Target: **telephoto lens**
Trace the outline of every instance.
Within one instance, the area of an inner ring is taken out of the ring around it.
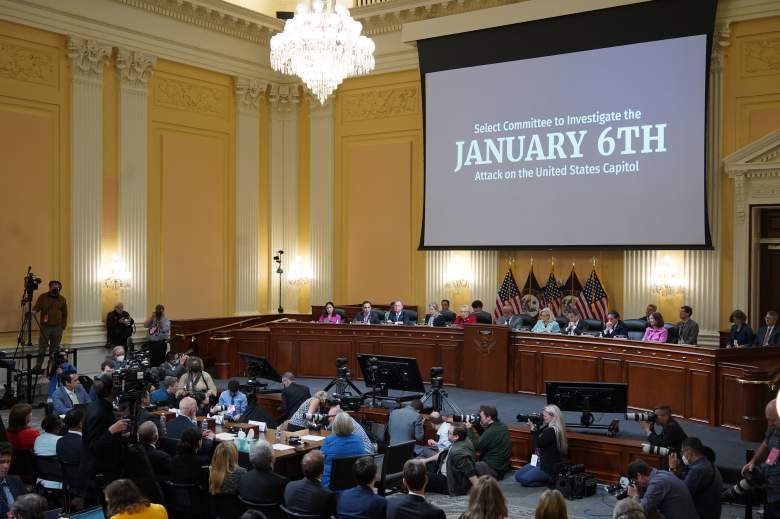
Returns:
[[[647,443],[642,443],[642,452],[646,454],[654,454],[662,456],[666,456],[670,453],[670,449],[665,447],[652,445]]]
[[[453,423],[466,422],[475,423],[479,421],[479,416],[472,414],[463,414],[461,415],[453,415],[452,418]]]
[[[652,412],[642,412],[638,413],[625,413],[625,419],[630,421],[643,422],[656,422],[656,414]]]
[[[316,413],[305,413],[304,415],[304,419],[311,422],[315,422],[316,423],[325,421],[327,419],[327,415],[326,414]]]

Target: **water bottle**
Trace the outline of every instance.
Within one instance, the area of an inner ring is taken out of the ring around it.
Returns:
[[[167,428],[166,421],[167,421],[165,416],[161,416],[159,421],[160,425],[160,429],[161,437],[164,437],[163,438],[167,436]]]
[[[202,432],[206,432],[208,428],[207,419],[207,417],[204,417],[201,423],[201,428]]]
[[[282,432],[278,429],[276,429],[275,432],[275,442],[276,444],[280,444],[282,443],[281,438],[282,440]]]

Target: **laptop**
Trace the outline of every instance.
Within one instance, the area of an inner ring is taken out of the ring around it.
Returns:
[[[105,519],[105,516],[102,507],[95,507],[70,515],[68,519]]]
[[[59,519],[62,510],[61,508],[57,508],[55,509],[49,510],[45,512],[44,519]]]

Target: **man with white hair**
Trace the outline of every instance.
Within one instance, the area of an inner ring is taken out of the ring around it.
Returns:
[[[115,370],[123,369],[127,364],[125,357],[125,348],[122,346],[115,346],[112,351],[112,358],[111,356],[112,368]]]
[[[168,476],[170,473],[171,456],[164,451],[157,449],[156,444],[159,438],[156,424],[151,421],[147,421],[140,424],[138,428],[138,439],[145,451],[156,476],[161,477]]]
[[[251,448],[249,456],[253,469],[242,474],[239,481],[239,496],[243,499],[254,503],[271,504],[282,504],[284,500],[284,491],[289,480],[273,471],[272,465],[273,459],[273,448],[265,439],[259,439]]]
[[[191,397],[184,397],[179,404],[179,415],[175,418],[166,424],[166,435],[168,438],[179,439],[184,431],[189,428],[195,430],[199,430],[199,425],[196,418],[197,408],[197,403],[195,399]],[[213,431],[206,429],[203,433],[203,439],[212,439],[214,435]],[[204,449],[207,443],[204,442]]]
[[[352,416],[347,413],[347,416],[351,419],[355,434],[360,437],[365,453],[373,454],[377,452],[377,447],[371,440],[365,430],[360,423],[355,420]],[[339,413],[343,412],[339,404],[329,408],[327,417],[328,421],[328,428],[332,427],[333,422],[335,418]]]
[[[645,515],[642,506],[636,501],[632,499],[622,499],[617,502],[613,510],[613,519],[645,519]]]

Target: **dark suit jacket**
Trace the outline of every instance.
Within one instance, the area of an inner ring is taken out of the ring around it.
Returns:
[[[193,423],[186,416],[179,415],[166,424],[166,438],[180,439],[183,433],[187,429],[192,429],[197,430],[198,428],[197,424]]]
[[[281,393],[281,404],[278,410],[281,413],[278,420],[281,422],[288,419],[298,408],[302,402],[310,397],[311,395],[309,387],[295,383],[291,383],[288,387],[284,388]]]
[[[780,324],[776,324],[773,328],[772,332],[769,338],[768,345],[780,345]],[[767,326],[761,326],[758,330],[755,336],[754,343],[752,344],[759,346],[763,345],[765,336],[768,330]]]
[[[333,491],[323,487],[320,481],[316,479],[305,478],[303,479],[291,482],[286,487],[284,493],[284,499],[285,507],[294,512],[313,515],[318,515],[323,519],[330,519],[331,515],[335,514],[336,508],[336,497]]]
[[[387,500],[387,519],[447,519],[443,510],[427,502],[423,497],[411,494],[407,494],[402,497]]]
[[[366,486],[359,485],[344,491],[339,495],[336,514],[339,519],[386,519],[386,514],[387,502],[385,498],[374,493],[372,489]]]
[[[15,499],[24,494],[28,493],[22,481],[19,476],[11,475],[7,475],[5,480],[12,495]]]
[[[604,337],[613,338],[619,336],[628,337],[628,328],[622,320],[618,320],[615,326],[611,332],[607,332],[606,329],[602,332]]]
[[[589,330],[587,323],[583,319],[579,319],[575,328],[574,329],[574,335],[580,335],[585,332]],[[565,326],[567,327],[561,326],[561,333],[567,335],[569,334],[567,330],[568,330],[568,324]]]
[[[442,311],[441,314],[444,318],[446,323],[452,323],[456,319],[457,315],[453,312],[449,310],[445,311]]]
[[[413,323],[410,314],[406,310],[402,310],[398,316],[395,311],[390,311],[388,315],[388,320],[392,323],[398,322],[404,325],[408,325]]]
[[[169,480],[176,483],[200,483],[202,479],[202,473],[201,468],[209,465],[209,458],[205,456],[195,455],[188,453],[178,454],[171,459],[169,467]]]
[[[377,312],[372,309],[368,318],[368,324],[381,324],[381,319],[377,313]],[[352,323],[364,323],[365,314],[361,311],[353,318]]]
[[[170,468],[172,459],[170,455],[164,451],[156,448],[154,446],[146,444],[142,444],[156,477],[161,480],[167,479],[170,474]]]
[[[281,504],[284,500],[285,488],[289,480],[282,476],[275,473],[271,470],[264,470],[252,469],[241,475],[239,483],[239,496],[248,501],[260,503],[270,503]]]
[[[58,440],[56,446],[56,454],[59,460],[63,463],[74,465],[78,465],[80,462],[82,447],[82,435],[69,432]]]
[[[80,477],[88,486],[88,490],[92,490],[92,485],[96,485],[95,475],[102,472],[107,482],[119,478],[121,470],[121,434],[110,434],[108,429],[116,420],[111,403],[99,398],[89,404],[85,414],[82,441],[82,451],[79,471]]]
[[[477,320],[477,323],[482,324],[493,324],[493,318],[490,313],[483,310],[484,311],[474,312],[474,314]]]
[[[687,437],[687,435],[677,421],[671,418],[668,423],[664,426],[658,435],[653,428],[647,438],[650,444],[653,445],[667,447],[673,450],[679,454],[681,450],[681,444]]]
[[[445,327],[447,322],[445,318],[442,314],[440,314],[434,317],[433,324],[434,327]],[[431,314],[426,314],[425,317],[424,322],[426,326],[429,325]]]

